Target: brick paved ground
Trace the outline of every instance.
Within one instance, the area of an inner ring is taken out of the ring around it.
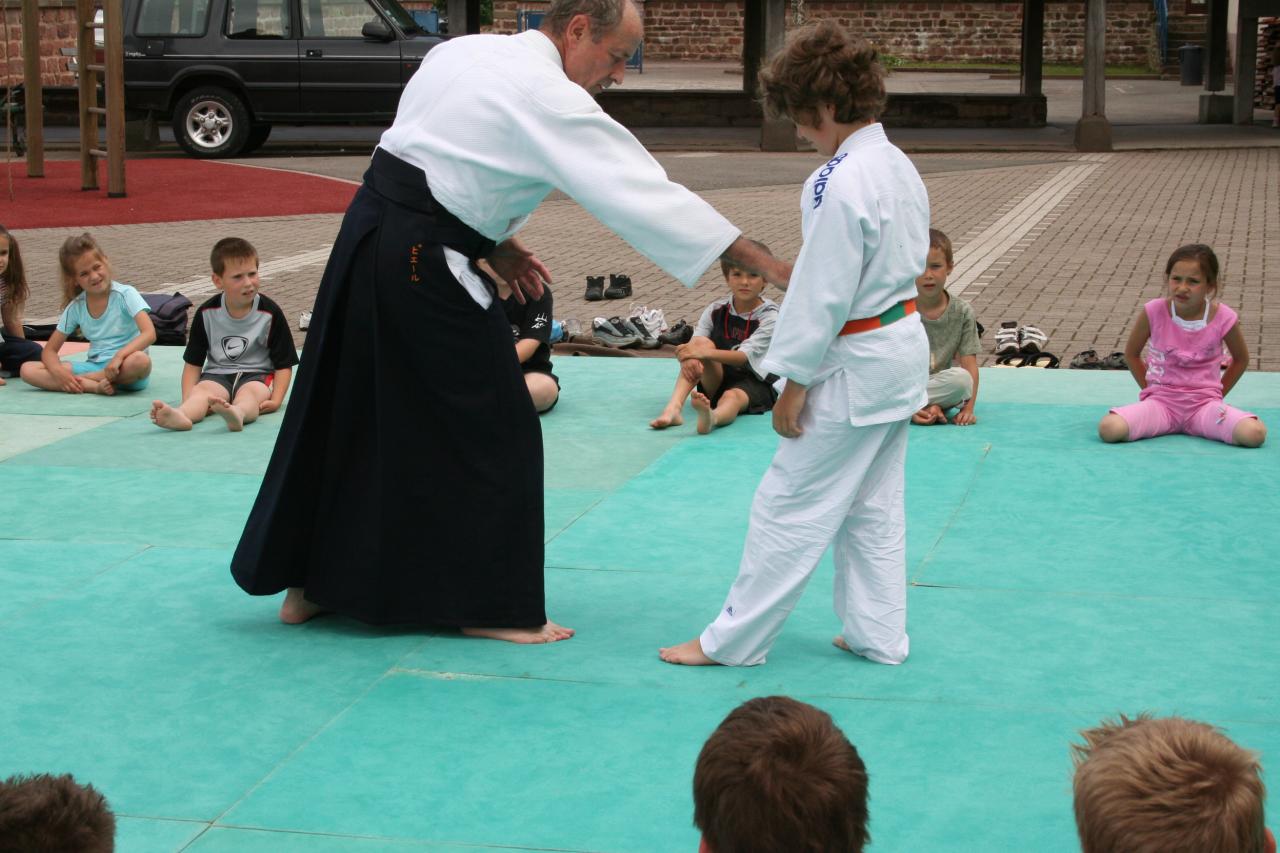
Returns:
[[[990,329],[1006,318],[1037,325],[1050,335],[1050,349],[1065,359],[1089,347],[1104,355],[1120,348],[1139,305],[1159,292],[1162,265],[1170,249],[1183,242],[1204,241],[1218,250],[1224,269],[1224,300],[1239,310],[1255,369],[1280,370],[1280,290],[1267,295],[1263,283],[1280,273],[1280,193],[1280,149],[1256,149],[1116,153],[1108,155],[976,153],[914,155],[931,194],[936,225],[951,234],[959,254],[958,277],[981,260],[982,269],[964,281],[963,293]],[[555,197],[542,204],[522,236],[546,260],[556,277],[557,315],[589,322],[594,315],[627,309],[625,304],[584,302],[582,292],[585,275],[624,271],[633,277],[636,301],[664,308],[669,319],[693,318],[720,290],[718,269],[709,270],[696,289],[686,290],[654,267],[569,200]],[[93,230],[117,265],[118,277],[145,290],[165,290],[206,276],[207,250],[216,237],[234,233],[250,237],[268,265],[320,249],[334,240],[340,216],[311,216],[104,227]],[[778,255],[794,257],[799,248],[798,181],[817,163],[814,155],[739,154],[661,155],[672,176],[691,184],[749,235],[767,242]],[[54,257],[58,243],[73,229],[41,229],[18,232],[34,288],[27,317],[41,319],[58,311]],[[268,275],[264,288],[293,318],[310,305],[323,267],[320,262],[303,258],[303,265]],[[353,178],[363,169],[364,158],[315,157],[292,161],[297,168]],[[278,167],[291,161],[267,160]]]

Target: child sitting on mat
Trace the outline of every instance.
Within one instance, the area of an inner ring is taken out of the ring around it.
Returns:
[[[145,299],[132,286],[113,281],[109,260],[91,235],[84,233],[64,241],[59,253],[65,307],[43,351],[41,361],[22,364],[21,376],[24,381],[44,390],[111,395],[118,391],[137,391],[147,387],[152,366],[147,350],[156,338]],[[60,348],[77,327],[90,344],[86,361],[70,362],[58,359]]]
[[[1072,744],[1074,764],[1074,811],[1082,853],[1276,853],[1276,839],[1264,822],[1265,789],[1258,755],[1240,747],[1219,730],[1207,724],[1177,717],[1153,718],[1143,713],[1133,720],[1125,717],[1082,732],[1084,744]]]
[[[868,842],[868,778],[862,758],[827,712],[781,695],[750,699],[731,711],[704,744],[696,763],[693,786],[695,808],[694,822],[702,834],[701,853],[724,851],[833,851],[859,853]]]
[[[41,359],[42,349],[37,343],[26,340],[22,322],[22,311],[29,292],[17,240],[0,224],[0,368],[12,375],[19,373],[23,364],[30,362],[37,362]],[[0,376],[0,387],[5,384],[4,378]]]
[[[535,408],[540,415],[549,412],[557,403],[560,389],[558,377],[553,373],[550,355],[550,342],[553,311],[553,296],[550,288],[545,286],[541,298],[526,297],[522,303],[508,284],[495,274],[494,278],[503,310],[512,331],[516,355],[520,363],[525,381]]]
[[[171,430],[189,430],[211,412],[221,417],[230,431],[239,431],[262,415],[276,411],[282,404],[298,359],[287,320],[277,304],[259,292],[258,253],[248,241],[234,237],[218,240],[211,253],[212,282],[219,292],[197,308],[190,337],[183,356],[182,401],[177,409],[160,400],[152,401],[151,418],[156,425]]]
[[[772,409],[778,395],[772,384],[778,379],[758,367],[768,350],[778,312],[777,304],[761,296],[767,282],[763,277],[721,259],[721,268],[731,293],[710,304],[703,312],[688,343],[676,347],[680,370],[672,395],[662,413],[649,424],[653,429],[683,424],[681,411],[686,399],[692,397],[692,404],[697,414],[697,432],[702,435],[732,423],[740,413],[761,414]],[[771,255],[767,246],[756,241],[749,241],[766,253]]]
[[[975,406],[979,376],[976,356],[980,350],[974,313],[968,302],[948,294],[945,282],[954,268],[952,243],[941,230],[931,228],[929,232],[930,244],[924,273],[916,279],[917,305],[929,342],[930,356],[927,405],[912,416],[912,423],[923,425],[947,423],[949,410],[960,407],[949,422],[962,426],[976,423]]]
[[[1141,391],[1139,402],[1111,409],[1098,425],[1100,439],[1109,443],[1136,440],[1173,433],[1184,433],[1250,448],[1261,446],[1267,431],[1257,416],[1226,404],[1223,399],[1246,370],[1249,354],[1236,312],[1219,301],[1219,261],[1210,246],[1190,243],[1173,251],[1165,267],[1167,295],[1147,302],[1137,317],[1124,350],[1125,359]],[[1223,344],[1232,358],[1225,373],[1221,371]],[[1141,356],[1144,345],[1150,344],[1145,363]]]
[[[794,120],[799,134],[830,159],[809,177],[802,192],[802,245],[768,353],[759,368],[787,378],[773,411],[774,430],[784,437],[754,496],[739,573],[717,618],[697,638],[659,651],[670,664],[762,664],[824,552],[834,544],[834,605],[843,627],[834,644],[877,663],[898,664],[907,658],[904,470],[909,420],[927,401],[928,341],[915,308],[915,284],[928,252],[929,202],[923,182],[908,157],[890,143],[877,119],[886,102],[884,71],[875,49],[828,19],[797,30],[760,75],[767,109]]]

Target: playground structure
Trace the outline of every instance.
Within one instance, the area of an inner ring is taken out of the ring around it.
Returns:
[[[108,198],[118,198],[126,196],[124,83],[123,68],[123,0],[103,0],[103,20],[97,21],[95,0],[76,0],[76,13],[80,147],[82,190],[99,190],[97,159],[107,160]],[[27,176],[33,178],[44,177],[43,90],[40,68],[39,14],[37,0],[22,0],[23,83],[25,116]],[[105,147],[99,148],[99,117],[106,119]],[[101,57],[94,36],[100,29],[103,35]],[[98,90],[101,77],[105,103],[98,105]]]

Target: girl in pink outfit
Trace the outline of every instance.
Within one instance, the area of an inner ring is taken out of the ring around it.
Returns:
[[[1226,404],[1223,399],[1245,371],[1249,355],[1235,310],[1217,301],[1219,263],[1212,249],[1200,243],[1182,246],[1171,255],[1166,266],[1167,296],[1149,301],[1137,318],[1125,347],[1125,359],[1141,390],[1139,402],[1111,409],[1099,424],[1099,434],[1104,442],[1121,442],[1174,433],[1195,435],[1245,447],[1258,447],[1265,441],[1266,429],[1257,416]],[[1220,370],[1224,343],[1232,359],[1225,373]],[[1147,359],[1141,360],[1142,349],[1149,344]]]

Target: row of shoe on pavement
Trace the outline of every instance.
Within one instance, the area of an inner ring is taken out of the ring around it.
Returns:
[[[637,347],[647,349],[655,349],[665,344],[676,346],[689,342],[693,334],[693,329],[683,319],[669,327],[662,309],[633,305],[626,316],[596,317],[592,324],[592,336],[602,345],[615,348]]]

